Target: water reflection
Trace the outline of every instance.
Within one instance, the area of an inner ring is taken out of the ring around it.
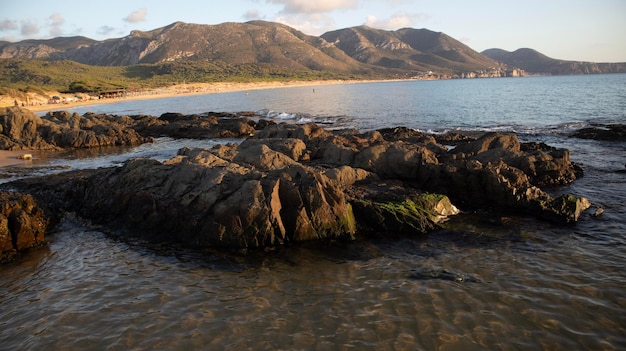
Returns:
[[[165,137],[155,139],[154,143],[147,143],[134,147],[121,147],[117,146],[97,148],[74,149],[70,151],[54,152],[35,152],[33,161],[24,164],[0,168],[0,183],[5,183],[19,178],[45,175],[72,170],[119,166],[129,159],[134,158],[151,158],[162,162],[176,156],[178,150],[184,147],[201,148],[209,148],[219,144],[232,143],[240,143],[241,139],[176,139]]]
[[[202,349],[208,346],[223,349],[411,349],[559,349],[604,348],[624,344],[624,277],[594,259],[580,237],[565,235],[547,227],[546,242],[479,234],[489,232],[490,223],[468,232],[446,230],[419,237],[389,240],[385,239],[305,245],[259,254],[240,255],[208,250],[190,250],[168,246],[147,246],[143,243],[117,240],[79,222],[67,221],[49,239],[48,245],[1,269],[0,304],[12,307],[1,309],[0,318],[9,327],[0,332],[0,343],[11,349],[91,349],[106,345],[107,349]],[[411,271],[438,267],[480,278],[472,284],[442,279],[412,279]]]

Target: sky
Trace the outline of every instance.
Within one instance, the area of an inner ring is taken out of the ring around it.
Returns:
[[[626,0],[370,0],[172,0],[168,1],[128,0],[87,1],[35,0],[0,0],[0,40],[15,42],[27,39],[45,39],[80,35],[98,40],[123,37],[135,30],[150,31],[178,21],[201,24],[217,24],[225,22],[244,22],[257,19],[283,23],[310,35],[318,36],[328,31],[362,25],[388,30],[395,30],[406,27],[423,28],[444,33],[462,42],[478,52],[491,48],[513,51],[519,48],[532,48],[552,58],[579,61],[604,62],[626,62]]]

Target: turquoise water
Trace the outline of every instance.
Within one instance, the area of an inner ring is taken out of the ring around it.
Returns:
[[[487,218],[469,214],[458,216],[449,223],[457,232],[437,232],[421,237],[317,246],[291,246],[267,254],[233,257],[210,251],[199,252],[118,240],[77,219],[67,219],[49,239],[49,245],[35,250],[0,269],[0,347],[15,350],[151,350],[155,349],[296,350],[618,350],[626,348],[626,159],[626,143],[571,139],[567,132],[594,123],[626,123],[626,75],[590,76],[372,83],[306,88],[294,88],[116,103],[75,110],[125,114],[197,113],[209,111],[259,111],[279,121],[298,123],[317,120],[332,128],[372,129],[402,125],[436,132],[459,129],[518,131],[523,140],[542,141],[572,150],[571,158],[583,166],[586,175],[572,185],[551,191],[583,195],[606,212],[597,218],[585,214],[575,226],[558,226],[521,216]],[[113,155],[66,156],[49,162],[70,167],[95,167],[116,164],[128,157],[147,156],[165,159],[186,141],[159,140],[154,146],[123,150]],[[416,271],[444,269],[473,279],[462,282],[435,279],[419,280],[411,278]]]

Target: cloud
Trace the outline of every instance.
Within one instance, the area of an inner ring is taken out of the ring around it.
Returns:
[[[32,21],[23,20],[22,22],[21,20],[21,35],[22,35],[26,37],[35,35],[39,33],[40,29],[38,24]]]
[[[276,22],[281,23],[289,26],[309,35],[320,35],[328,31],[335,29],[335,22],[333,16],[317,13],[316,14],[304,15],[278,16],[273,20]]]
[[[346,9],[356,9],[358,6],[358,0],[320,0],[316,1],[306,0],[267,0],[267,2],[275,4],[280,4],[284,6],[281,13],[288,14],[309,14],[330,12],[335,10]]]
[[[61,27],[65,21],[61,16],[59,13],[54,13],[49,17],[48,17],[47,21],[50,26],[50,35],[54,37],[59,36],[63,34],[62,28]]]
[[[133,12],[123,19],[125,21],[131,23],[136,23],[140,22],[145,21],[147,13],[147,8],[141,8],[138,10]]]
[[[0,36],[0,41],[15,42],[19,41],[20,39],[19,37],[15,36],[2,36],[1,38]]]
[[[394,30],[401,29],[399,28],[413,27],[424,21],[430,17],[424,13],[405,14],[401,13],[397,13],[386,19],[380,20],[374,15],[369,15],[366,20],[365,24],[371,27],[379,29]]]
[[[61,26],[65,21],[57,11],[50,16],[49,15],[48,20],[51,26]]]
[[[247,11],[246,12],[243,16],[244,19],[248,21],[262,19],[265,17],[263,16],[261,16],[260,12],[257,10],[255,9],[251,9]]]
[[[59,27],[55,26],[50,28],[50,35],[53,37],[58,37],[63,35],[63,30]]]
[[[1,21],[0,22],[0,31],[4,31],[15,30],[19,28],[17,21],[5,20]]]
[[[116,30],[116,28],[108,26],[105,25],[98,28],[96,33],[100,35],[108,35],[112,33]]]

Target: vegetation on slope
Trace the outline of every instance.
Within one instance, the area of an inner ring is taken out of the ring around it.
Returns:
[[[280,81],[298,80],[302,81],[313,80],[382,78],[369,75],[344,74],[325,71],[283,69],[269,64],[244,64],[232,65],[220,62],[194,61],[182,61],[154,64],[143,64],[132,66],[92,66],[70,61],[49,61],[25,59],[0,59],[0,94],[18,97],[20,93],[30,92],[57,91],[69,93],[94,93],[114,89],[150,89],[182,83]]]

